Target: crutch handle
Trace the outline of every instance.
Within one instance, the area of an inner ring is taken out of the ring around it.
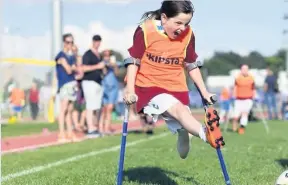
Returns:
[[[128,98],[128,103],[127,100],[125,101],[127,106],[135,103],[138,101],[138,96],[135,94],[129,94],[127,98]]]
[[[138,101],[138,96],[136,94],[132,94],[134,95],[130,95],[132,96],[130,97],[132,102],[134,102],[134,103]]]
[[[210,97],[210,99],[213,104],[217,102],[218,100],[217,96],[215,95],[214,95]]]
[[[218,99],[216,95],[212,95],[210,98],[210,100],[214,105],[218,100]],[[207,100],[203,98],[201,94],[199,95],[201,95],[203,103],[204,106],[207,107],[209,106],[209,104]]]

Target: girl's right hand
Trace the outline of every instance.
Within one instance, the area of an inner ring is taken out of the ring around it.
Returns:
[[[206,102],[208,105],[212,105],[216,103],[217,99],[216,94],[208,93],[205,95],[204,94],[204,98]],[[216,98],[216,100],[212,99],[212,97]]]
[[[124,98],[123,99],[126,104],[129,105],[136,103],[138,99],[138,96],[134,93],[127,92],[124,94]]]

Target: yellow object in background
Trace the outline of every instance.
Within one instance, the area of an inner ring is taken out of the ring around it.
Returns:
[[[11,116],[8,120],[8,124],[15,124],[17,121],[17,117],[15,116]]]
[[[54,98],[51,98],[49,102],[48,117],[48,122],[50,123],[54,123],[55,122],[54,109]]]
[[[52,84],[48,84],[48,85],[52,85],[52,90],[57,89],[57,85],[56,68],[55,69],[56,62],[53,60],[45,60],[29,58],[1,58],[0,62],[1,66],[1,70],[3,66],[5,67],[6,65],[1,65],[4,64],[10,64],[6,66],[12,66],[16,69],[20,68],[26,70],[22,70],[25,72],[24,74],[30,74],[32,70],[27,70],[31,68],[29,67],[32,66],[33,71],[50,71],[49,77],[48,81],[52,81]],[[54,123],[55,121],[55,117],[54,108],[55,104],[54,97],[51,97],[50,102],[49,100],[48,111],[44,113],[47,114],[48,119],[47,117],[49,123]],[[12,124],[17,122],[18,121],[17,117],[9,117],[8,122]],[[20,78],[24,75],[20,73],[15,70],[15,73],[12,74],[15,76],[15,79]],[[23,107],[26,104],[25,100],[18,103]],[[36,80],[37,79],[41,77],[35,76]],[[10,74],[8,75],[3,75],[6,76],[4,77],[12,75]],[[33,75],[35,75],[34,72]],[[6,78],[9,79],[8,77]]]

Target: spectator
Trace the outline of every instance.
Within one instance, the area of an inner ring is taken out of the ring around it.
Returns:
[[[59,52],[55,59],[57,63],[56,68],[58,83],[58,89],[60,100],[60,111],[58,119],[59,127],[59,141],[61,142],[71,141],[79,141],[76,137],[73,132],[72,118],[73,106],[73,102],[76,101],[77,94],[77,83],[75,77],[74,71],[76,70],[75,64],[76,62],[76,58],[72,51],[73,43],[74,45],[74,40],[72,34],[64,34],[63,37],[63,50]],[[67,130],[65,133],[65,122]]]
[[[277,86],[277,80],[273,72],[270,68],[267,68],[267,75],[265,79],[264,90],[265,103],[268,109],[268,116],[270,120],[274,119],[278,119],[277,107],[276,102],[276,91],[275,93]],[[272,111],[274,114],[274,116],[272,116]]]
[[[39,101],[39,91],[38,91],[36,83],[33,83],[31,89],[29,91],[29,101],[30,105],[31,117],[33,120],[36,120],[38,115],[39,109],[39,105],[38,107]]]
[[[82,86],[86,103],[86,118],[88,130],[87,135],[88,138],[92,138],[100,136],[98,124],[99,111],[101,107],[102,98],[103,94],[103,90],[101,86],[102,80],[102,70],[105,66],[104,62],[102,62],[100,57],[99,48],[101,43],[101,39],[100,35],[95,35],[92,39],[92,48],[85,52],[83,56],[82,62],[83,62],[82,66],[84,74],[82,81]]]
[[[117,102],[117,98],[119,89],[118,81],[116,75],[117,75],[119,71],[116,60],[115,56],[111,55],[111,51],[107,50],[103,52],[103,60],[105,63],[104,73],[104,77],[102,82],[102,86],[104,91],[103,98],[103,107],[101,113],[101,120],[99,124],[103,129],[103,133],[109,135],[111,134],[111,124],[112,112]]]

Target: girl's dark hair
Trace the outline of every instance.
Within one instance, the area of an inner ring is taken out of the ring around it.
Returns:
[[[65,42],[67,40],[65,39],[69,37],[73,37],[73,35],[71,33],[67,33],[62,36],[62,41]]]
[[[163,13],[168,17],[166,18],[171,18],[176,16],[180,13],[186,13],[184,14],[192,13],[192,16],[194,12],[194,8],[192,2],[189,0],[164,0],[160,9],[153,11],[149,11],[144,13],[141,19],[141,20],[145,21],[146,19],[150,19],[152,18],[158,20],[162,19],[161,18],[161,14]]]

